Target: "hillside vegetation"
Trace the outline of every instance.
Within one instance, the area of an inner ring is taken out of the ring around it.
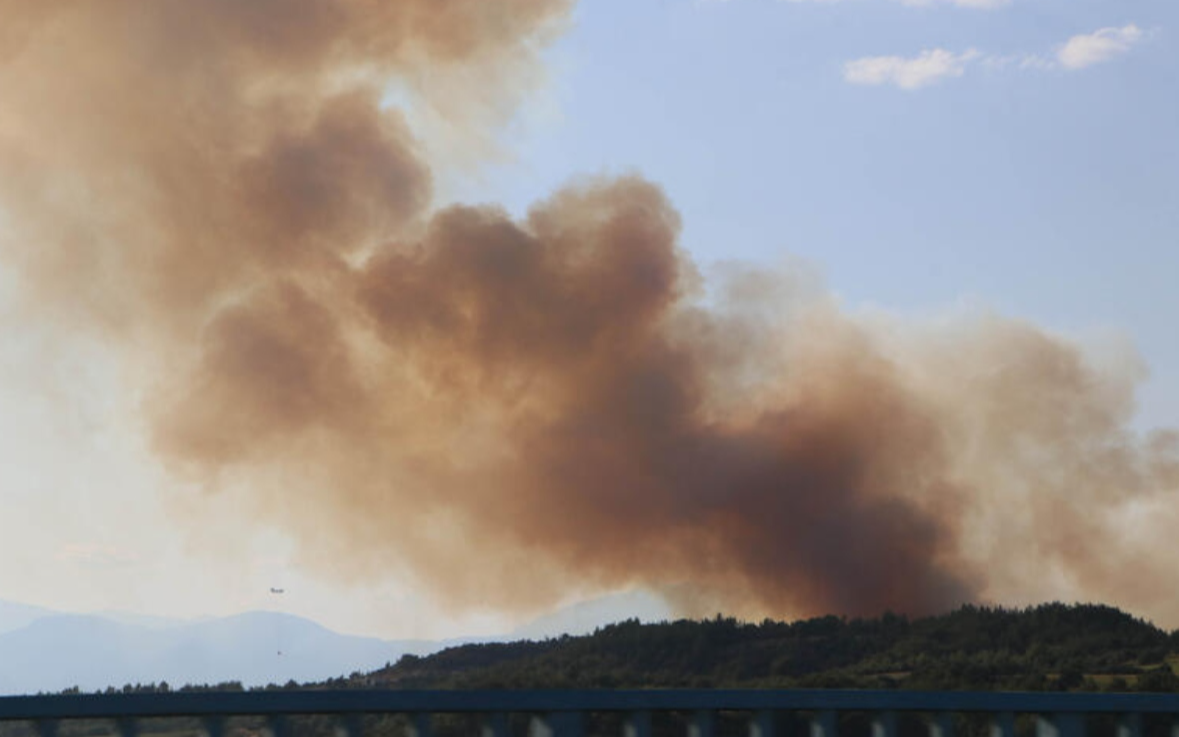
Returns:
[[[409,655],[380,670],[316,683],[272,685],[266,689],[375,688],[509,689],[514,688],[864,688],[1006,690],[1179,691],[1172,665],[1179,657],[1179,636],[1109,606],[1049,604],[1021,610],[967,606],[945,615],[915,619],[891,614],[862,620],[829,616],[788,623],[767,620],[756,624],[720,616],[709,620],[644,624],[633,620],[602,627],[590,635],[517,642],[461,645],[424,657]],[[436,716],[432,724],[436,737],[456,737],[481,733],[477,714]],[[402,715],[369,715],[363,719],[367,737],[409,737],[412,733]],[[335,723],[325,716],[300,716],[291,719],[291,737],[332,737]],[[60,737],[114,737],[113,723],[86,720],[65,724]],[[188,718],[151,725],[151,737],[201,737],[200,724]],[[956,713],[954,730],[959,737],[985,737],[990,734],[986,715]],[[652,727],[655,737],[683,737],[687,728],[684,713],[658,713]],[[843,737],[871,737],[872,731],[866,714],[841,713],[839,731]],[[743,714],[723,712],[717,716],[716,737],[740,737],[748,734]],[[621,731],[618,715],[594,713],[588,723],[590,735],[618,735]],[[787,737],[806,737],[808,727],[797,714],[777,714],[779,733]],[[258,737],[264,725],[248,718],[231,720],[226,729],[226,737]],[[898,720],[899,737],[927,737],[925,724],[911,714]],[[1093,737],[1116,737],[1114,720],[1103,717],[1088,720]],[[1151,718],[1143,722],[1146,737],[1165,737],[1171,733],[1170,721]],[[0,737],[36,737],[30,724],[0,724]],[[1032,737],[1037,733],[1030,715],[1021,715],[1016,723],[1016,737]],[[510,723],[512,737],[528,735],[528,715],[514,714]],[[169,691],[168,684],[136,684],[106,692]],[[184,686],[179,690],[245,690],[239,681],[207,686]]]
[[[870,619],[851,619],[829,616],[788,623],[767,620],[756,624],[720,616],[707,621],[680,621],[651,624],[628,621],[600,628],[591,635],[509,643],[464,645],[426,657],[405,656],[389,668],[320,685],[407,688],[589,688],[770,687],[1020,690],[1101,690],[1176,691],[1179,685],[1170,663],[1179,650],[1179,633],[1171,633],[1109,606],[1049,604],[1020,610],[967,606],[945,615],[914,619],[892,614]]]

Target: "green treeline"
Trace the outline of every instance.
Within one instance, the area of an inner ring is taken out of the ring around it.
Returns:
[[[768,620],[755,624],[720,616],[710,620],[643,624],[633,620],[600,628],[591,635],[510,643],[464,645],[426,657],[406,656],[392,666],[364,676],[335,680],[330,685],[406,688],[674,688],[678,687],[817,688],[868,688],[1010,690],[1177,691],[1179,682],[1170,665],[1179,655],[1179,633],[1169,633],[1110,606],[1055,604],[1020,609],[965,606],[948,614],[915,619],[893,614],[861,620],[829,616],[787,623]]]

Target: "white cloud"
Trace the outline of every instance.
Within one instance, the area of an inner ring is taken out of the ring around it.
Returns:
[[[905,5],[916,6],[952,5],[960,7],[990,9],[1005,6],[1010,4],[1012,0],[900,0]]]
[[[854,84],[869,85],[883,85],[890,84],[906,90],[913,90],[933,84],[943,79],[962,76],[968,64],[980,56],[977,51],[971,50],[958,54],[940,48],[922,51],[918,56],[911,58],[896,56],[867,57],[847,62],[844,66],[844,79]]]
[[[1011,4],[1012,0],[893,0],[903,5],[914,7],[928,7],[946,5],[966,8],[989,9],[998,8]],[[841,0],[786,0],[791,3],[812,2],[831,3],[837,2]]]
[[[1110,60],[1127,52],[1145,38],[1146,34],[1136,25],[1130,24],[1120,28],[1112,27],[1099,29],[1093,33],[1071,37],[1052,54],[1020,54],[1003,56],[982,53],[973,49],[958,54],[942,48],[922,51],[917,57],[885,56],[867,57],[845,62],[843,69],[843,78],[852,84],[871,85],[892,85],[905,90],[915,90],[948,78],[962,77],[970,65],[979,64],[993,71],[1014,68],[1025,70],[1054,70],[1075,71]]]
[[[1056,60],[1062,68],[1072,70],[1080,69],[1109,60],[1127,52],[1144,38],[1143,31],[1133,23],[1120,28],[1112,27],[1103,28],[1091,34],[1073,36],[1057,51]]]

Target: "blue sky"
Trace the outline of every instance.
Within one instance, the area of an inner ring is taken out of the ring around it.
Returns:
[[[846,304],[928,316],[968,303],[1022,318],[1071,334],[1122,333],[1140,349],[1153,375],[1141,392],[1141,427],[1179,424],[1179,343],[1174,339],[1179,293],[1172,285],[1179,272],[1179,49],[1173,39],[1179,5],[1169,0],[1014,0],[991,7],[962,7],[944,1],[912,6],[895,0],[789,1],[777,0],[596,0],[580,4],[573,27],[551,52],[552,76],[544,102],[518,120],[507,141],[515,160],[449,187],[454,198],[503,202],[518,213],[576,173],[639,172],[662,185],[685,216],[684,245],[703,263],[734,258],[772,265],[796,256],[816,267]],[[973,57],[960,72],[915,89],[848,82],[848,62],[887,56],[910,60],[934,50]],[[1137,37],[1075,69],[1064,66],[1059,57],[1070,39],[1130,28]]]

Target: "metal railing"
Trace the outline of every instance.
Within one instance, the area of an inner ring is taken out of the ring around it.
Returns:
[[[433,716],[441,714],[479,715],[481,737],[510,737],[509,717],[528,716],[530,737],[583,737],[588,715],[607,713],[620,716],[621,737],[651,737],[653,713],[672,712],[687,715],[686,737],[713,737],[716,715],[724,711],[747,714],[748,737],[775,737],[777,715],[786,711],[806,721],[810,737],[838,737],[840,716],[849,712],[868,716],[871,737],[897,737],[898,716],[918,716],[926,726],[928,737],[953,737],[955,714],[971,714],[988,719],[991,737],[1015,737],[1016,715],[1034,717],[1037,737],[1085,737],[1088,718],[1099,715],[1115,720],[1116,737],[1143,737],[1143,717],[1166,722],[1170,737],[1179,737],[1179,694],[1112,694],[812,690],[663,690],[473,691],[326,690],[320,691],[192,692],[0,697],[0,722],[31,722],[41,737],[57,737],[61,723],[73,720],[110,720],[123,737],[137,737],[141,720],[175,717],[199,719],[208,737],[222,737],[227,720],[237,717],[262,717],[273,735],[287,735],[289,718],[305,715],[327,715],[336,718],[338,735],[362,737],[361,717],[368,715],[406,715],[410,737],[430,737]]]

